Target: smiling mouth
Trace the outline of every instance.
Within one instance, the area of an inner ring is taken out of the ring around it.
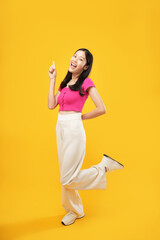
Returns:
[[[70,67],[71,66],[74,70],[77,66],[75,64],[71,63]]]

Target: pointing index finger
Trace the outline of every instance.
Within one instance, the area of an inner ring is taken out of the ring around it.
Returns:
[[[55,69],[55,64],[53,60],[53,66]]]

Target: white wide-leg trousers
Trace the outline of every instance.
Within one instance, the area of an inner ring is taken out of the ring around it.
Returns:
[[[81,111],[76,113],[72,113],[64,114],[58,113],[56,128],[57,149],[58,153],[58,158],[60,170],[60,181],[62,188],[62,205],[67,213],[70,211],[72,211],[80,215],[84,214],[84,211],[82,201],[78,192],[78,190],[101,189],[106,189],[107,180],[106,179],[106,173],[104,168],[100,168],[98,164],[94,165],[87,169],[81,169],[85,155],[86,145],[86,136],[85,131],[83,125],[83,121],[81,117]]]

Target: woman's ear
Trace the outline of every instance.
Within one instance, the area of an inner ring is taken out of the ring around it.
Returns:
[[[87,70],[89,66],[90,65],[85,65],[84,68],[84,70]]]

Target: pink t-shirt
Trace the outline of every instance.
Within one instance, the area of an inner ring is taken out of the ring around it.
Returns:
[[[77,111],[82,112],[83,107],[85,102],[87,99],[89,95],[90,94],[86,91],[90,86],[96,87],[92,80],[90,78],[86,78],[82,84],[82,93],[86,93],[85,94],[84,96],[80,96],[79,91],[72,91],[69,87],[65,87],[62,89],[61,90],[60,85],[58,89],[61,93],[59,95],[57,100],[60,107],[59,106],[59,111]]]

